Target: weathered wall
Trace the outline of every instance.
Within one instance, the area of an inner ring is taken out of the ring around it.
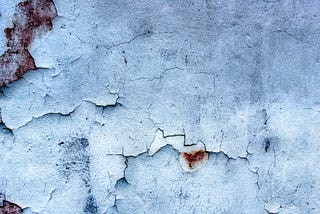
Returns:
[[[21,3],[17,0],[0,0],[0,48],[2,55],[0,61],[1,94],[0,99],[1,116],[0,149],[0,213],[10,209],[20,213],[67,213],[306,213],[320,213],[320,157],[319,153],[320,123],[320,51],[320,2],[315,0],[293,0],[203,1],[193,0],[159,1],[152,0],[126,1],[81,0],[77,1],[49,0],[31,0]]]

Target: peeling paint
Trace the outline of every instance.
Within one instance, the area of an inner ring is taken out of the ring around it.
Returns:
[[[35,62],[28,49],[35,38],[40,35],[52,29],[52,19],[58,15],[52,0],[30,0],[19,3],[16,7],[16,11],[13,18],[13,28],[6,28],[5,30],[6,38],[8,39],[7,44],[7,50],[0,56],[0,86],[6,85],[13,81],[20,79],[27,70],[32,70],[36,69]]]
[[[4,200],[2,203],[2,206],[0,206],[0,214],[22,214],[23,212],[22,208],[18,205],[14,203]]]

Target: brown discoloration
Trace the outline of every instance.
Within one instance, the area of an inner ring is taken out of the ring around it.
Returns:
[[[207,154],[205,151],[199,150],[200,151],[195,151],[187,153],[185,151],[183,154],[184,159],[188,162],[188,165],[190,169],[193,169],[197,163],[202,161],[206,158]]]
[[[19,206],[18,205],[5,200],[4,199],[2,206],[0,208],[0,213],[3,214],[21,214],[23,213],[23,209]]]
[[[7,43],[7,49],[0,58],[0,86],[6,85],[13,81],[19,79],[28,70],[36,69],[35,62],[28,49],[35,37],[40,35],[45,32],[52,30],[52,20],[57,14],[54,4],[51,0],[29,0],[20,3],[16,6],[16,10],[13,19],[13,28],[9,28],[5,29],[5,33],[8,40]]]

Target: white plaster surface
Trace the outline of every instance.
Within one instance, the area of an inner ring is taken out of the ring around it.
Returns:
[[[34,40],[30,51],[39,69],[25,73],[23,78],[1,89],[0,101],[1,117],[0,146],[0,192],[5,194],[7,199],[24,208],[24,213],[72,214],[81,213],[320,213],[320,207],[320,37],[320,2],[315,0],[304,1],[300,0],[205,1],[195,0],[157,1],[153,0],[125,1],[82,0],[76,1],[53,0],[59,15],[54,20],[53,30]],[[198,149],[208,151],[208,161],[196,170],[186,171],[180,153]],[[0,0],[0,23],[1,31],[10,25],[10,18],[18,1]],[[5,44],[5,37],[3,32],[0,36],[0,44]]]

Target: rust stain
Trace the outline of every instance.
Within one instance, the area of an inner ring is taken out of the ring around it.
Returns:
[[[18,205],[5,200],[4,200],[1,207],[0,208],[0,213],[3,214],[21,214],[23,213],[23,209],[19,206]]]
[[[190,169],[193,169],[198,162],[204,161],[205,158],[207,154],[205,151],[201,150],[197,151],[195,151],[187,153],[188,152],[184,152],[183,155],[184,158],[187,162]]]
[[[48,31],[52,30],[52,19],[58,15],[52,0],[28,0],[17,4],[13,19],[13,28],[6,28],[4,31],[8,40],[7,43],[7,50],[0,56],[0,87],[8,84],[13,81],[20,79],[24,73],[28,70],[36,69],[35,62],[28,49],[35,37],[40,35]]]

